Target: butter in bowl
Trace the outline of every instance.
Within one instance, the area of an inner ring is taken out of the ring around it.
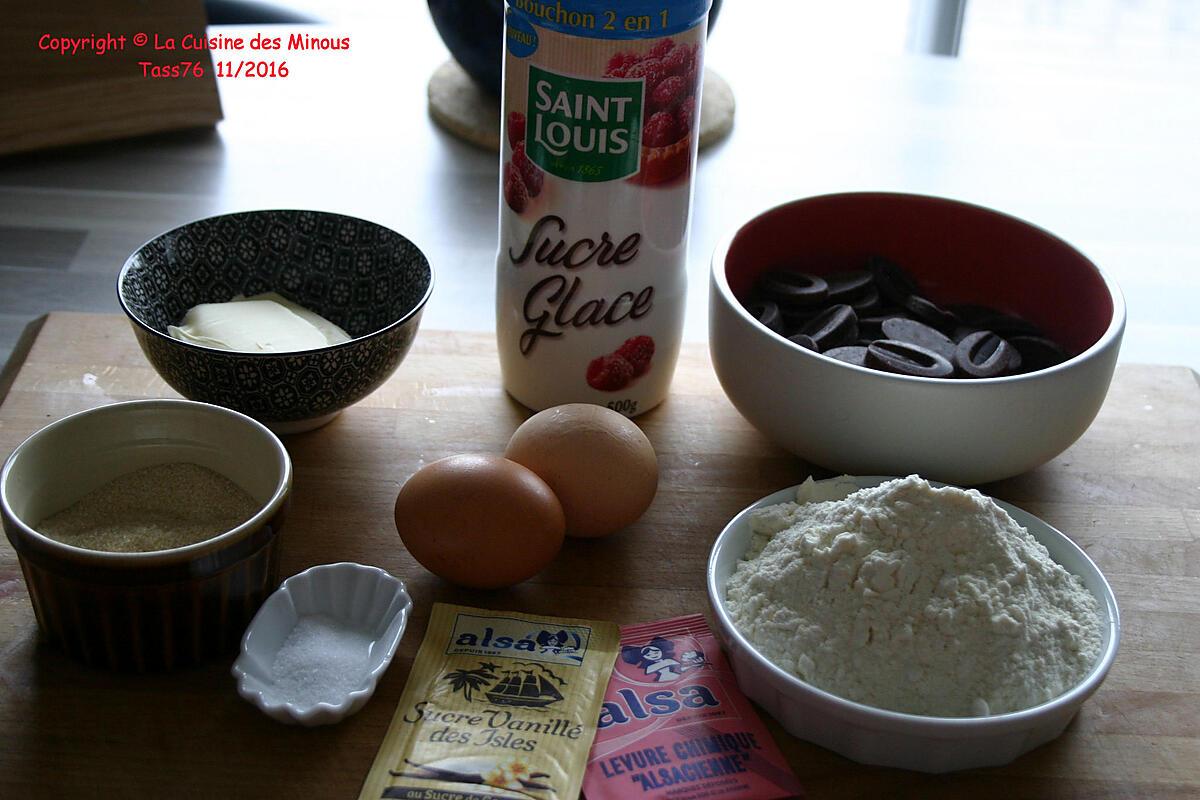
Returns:
[[[198,304],[188,311],[178,325],[168,325],[168,334],[175,339],[217,349],[244,352],[295,352],[315,349],[349,342],[352,338],[337,325],[274,292],[267,292],[249,297],[238,295],[227,302]]]
[[[159,235],[131,254],[118,277],[118,299],[150,364],[170,386],[187,398],[232,408],[263,422],[276,433],[297,433],[318,428],[375,390],[396,371],[412,345],[433,284],[433,270],[423,252],[403,235],[375,223],[343,215],[316,211],[266,210],[230,214],[194,221]]]

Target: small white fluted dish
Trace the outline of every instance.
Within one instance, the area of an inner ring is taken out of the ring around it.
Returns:
[[[344,562],[312,567],[287,579],[264,603],[248,627],[242,640],[240,653],[232,668],[240,696],[277,721],[308,726],[333,724],[359,711],[373,695],[379,679],[389,666],[404,632],[413,605],[404,583],[379,568]],[[363,632],[371,639],[366,673],[360,685],[333,702],[303,704],[284,697],[276,684],[273,673],[275,657],[300,619],[312,615],[322,615],[344,624],[348,629]]]
[[[1112,589],[1098,568],[1073,541],[1040,519],[1006,502],[994,501],[1045,546],[1052,559],[1079,578],[1098,601],[1102,622],[1101,652],[1089,673],[1071,690],[1040,705],[1020,711],[984,717],[951,718],[924,716],[890,711],[851,701],[817,688],[770,662],[735,627],[725,607],[726,584],[751,541],[749,514],[759,508],[795,500],[798,487],[790,487],[763,498],[734,516],[715,541],[708,562],[707,589],[721,638],[742,691],[776,719],[792,735],[824,747],[860,763],[935,773],[1005,764],[1060,735],[1084,703],[1100,685],[1114,661],[1120,636],[1119,612]],[[817,483],[819,500],[841,499],[856,489],[875,486],[893,478],[878,476],[844,476]]]

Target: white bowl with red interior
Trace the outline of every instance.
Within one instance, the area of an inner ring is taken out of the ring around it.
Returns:
[[[995,481],[1031,470],[1060,454],[1083,434],[1100,410],[1113,374],[1126,321],[1125,305],[1117,286],[1083,254],[1051,233],[1006,214],[962,202],[927,196],[872,192],[817,196],[774,207],[741,226],[719,244],[712,259],[709,315],[710,351],[720,384],[737,409],[770,440],[822,468],[852,474],[918,474],[963,486]],[[871,255],[884,256],[905,268],[931,300],[940,304],[983,304],[1036,324],[1072,355],[1062,364],[1026,374],[971,380],[912,377],[852,365],[801,347],[759,323],[743,305],[760,274],[780,266],[821,276],[862,268]]]

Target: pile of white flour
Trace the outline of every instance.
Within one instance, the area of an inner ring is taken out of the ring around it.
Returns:
[[[727,608],[736,627],[770,660],[808,682],[842,697],[882,708],[923,715],[957,717],[1006,713],[1042,703],[1075,686],[1091,669],[1100,653],[1102,622],[1097,602],[1079,579],[1051,560],[1045,548],[988,498],[971,489],[935,488],[915,475],[852,493],[841,501],[780,504],[757,511],[751,516],[752,543],[727,584]]]

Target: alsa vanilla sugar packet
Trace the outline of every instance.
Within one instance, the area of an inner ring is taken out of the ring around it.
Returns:
[[[410,800],[472,800],[476,798],[510,798],[514,800],[574,800],[578,797],[604,696],[618,648],[619,630],[613,623],[493,611],[437,603],[396,712],[359,796],[360,800],[395,797]]]

